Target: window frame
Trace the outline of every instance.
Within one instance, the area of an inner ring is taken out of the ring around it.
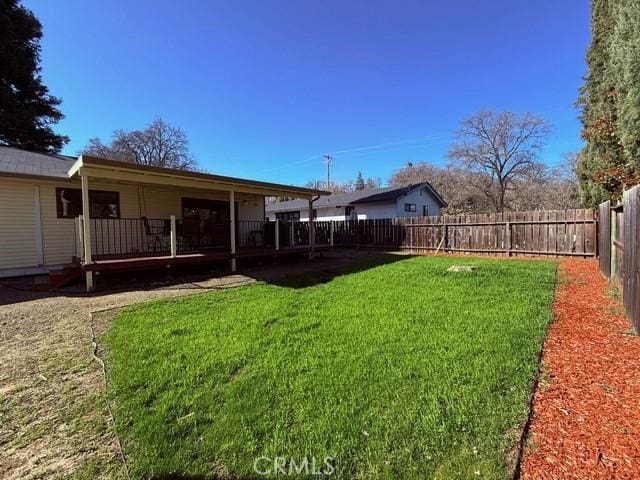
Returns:
[[[347,220],[351,220],[352,218],[352,214],[355,210],[356,212],[356,207],[351,205],[348,205],[344,207],[345,209],[345,219]]]
[[[121,211],[120,192],[107,190],[89,190],[89,201],[90,219],[121,219]],[[56,187],[55,192],[56,216],[59,219],[73,219],[82,214],[82,190],[77,188]],[[114,216],[96,216],[92,214],[92,207],[94,203],[97,203],[94,198],[98,195],[114,195],[115,202],[113,202],[116,211]],[[63,191],[73,192],[74,198],[68,201],[71,203],[78,203],[71,214],[63,215],[64,209],[62,205],[61,196]]]
[[[415,203],[411,203],[405,202],[404,205],[404,212],[412,213],[416,213],[417,209],[417,205]]]
[[[282,222],[300,221],[300,211],[298,210],[291,210],[293,211],[289,211],[277,212],[275,213],[276,219]]]

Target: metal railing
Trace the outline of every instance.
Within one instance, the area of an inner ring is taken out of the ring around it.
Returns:
[[[204,223],[197,219],[144,218],[89,219],[92,259],[98,260],[158,256],[180,255],[219,250],[230,250],[231,242],[230,222],[220,223]],[[276,222],[257,220],[237,220],[235,228],[236,238],[236,248],[276,248]],[[83,257],[83,220],[80,216],[76,223],[76,240],[78,257]],[[303,242],[305,231],[308,237],[308,226],[293,225],[295,245]],[[280,224],[280,238],[288,245],[290,226]]]
[[[170,219],[130,218],[121,218],[119,219],[90,219],[91,244],[92,258],[97,259],[123,258],[147,256],[162,256],[171,254],[170,236],[171,228]]]
[[[97,260],[159,256],[172,256],[219,250],[228,251],[231,246],[231,233],[230,222],[214,224],[206,224],[197,219],[154,218],[89,219],[92,259]],[[282,249],[309,245],[309,221],[295,221],[285,222],[264,220],[237,220],[235,225],[236,249]],[[316,245],[333,245],[334,236],[337,244],[350,244],[354,240],[349,224],[343,222],[321,221],[315,220],[314,225],[314,239]],[[76,222],[76,248],[78,257],[84,258],[84,245],[83,218],[79,217]]]
[[[183,219],[176,219],[176,255],[219,250],[228,250],[230,247],[230,223],[205,223],[196,218],[187,218]]]
[[[263,248],[268,247],[275,248],[275,223],[261,220],[236,220],[236,244],[238,248]]]

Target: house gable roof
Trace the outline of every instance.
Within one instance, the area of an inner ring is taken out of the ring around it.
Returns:
[[[422,182],[417,184],[411,184],[404,186],[396,186],[350,192],[336,193],[327,197],[322,197],[314,202],[314,207],[319,208],[334,206],[338,207],[348,205],[352,205],[382,202],[396,200],[409,193],[418,189],[427,188],[438,203],[444,208],[447,204],[432,186],[429,182]],[[308,202],[299,200],[289,200],[265,206],[267,212],[273,212],[294,211],[308,207]]]
[[[76,159],[68,156],[39,153],[27,151],[11,147],[4,146],[0,146],[0,175],[9,176],[44,177],[50,177],[64,179],[68,179],[68,170],[72,166]]]

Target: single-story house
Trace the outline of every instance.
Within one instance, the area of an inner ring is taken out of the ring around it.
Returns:
[[[446,203],[439,194],[429,182],[422,183],[349,192],[322,197],[313,203],[313,218],[320,220],[355,220],[426,216],[439,215],[441,208],[446,207]],[[285,222],[292,220],[306,221],[309,217],[309,207],[304,201],[296,200],[287,200],[266,205],[266,215],[271,220],[278,219]]]
[[[331,193],[320,190],[202,173],[126,163],[84,155],[76,157],[35,153],[0,145],[0,277],[42,274],[66,268],[75,268],[86,275],[87,289],[92,290],[95,272],[166,266],[217,260],[228,260],[235,271],[236,258],[307,251],[312,255],[315,249],[312,222],[297,226],[296,236],[274,229],[274,222],[265,222],[265,198],[284,195],[299,198],[310,205],[320,197]]]

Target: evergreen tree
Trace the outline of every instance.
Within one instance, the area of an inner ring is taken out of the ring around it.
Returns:
[[[582,109],[583,136],[587,144],[581,156],[577,171],[580,184],[581,198],[586,205],[593,206],[607,199],[618,200],[623,190],[640,181],[640,140],[639,135],[640,117],[640,7],[636,1],[616,0],[592,0],[592,42],[587,54],[588,70],[578,103]]]
[[[30,10],[19,4],[18,0],[0,0],[0,92],[0,144],[37,151],[56,153],[69,141],[68,137],[55,134],[51,126],[64,118],[58,107],[61,103],[60,99],[49,94],[48,88],[42,83],[40,61],[40,41],[42,37],[42,27],[39,21]]]
[[[356,179],[355,186],[355,190],[357,191],[361,191],[365,189],[366,187],[365,181],[360,171],[359,171]]]
[[[616,25],[611,46],[612,50],[612,68],[616,83],[618,115],[619,120],[618,125],[619,136],[623,151],[626,164],[636,172],[640,171],[640,3],[636,0],[631,1],[617,0],[614,12]]]

